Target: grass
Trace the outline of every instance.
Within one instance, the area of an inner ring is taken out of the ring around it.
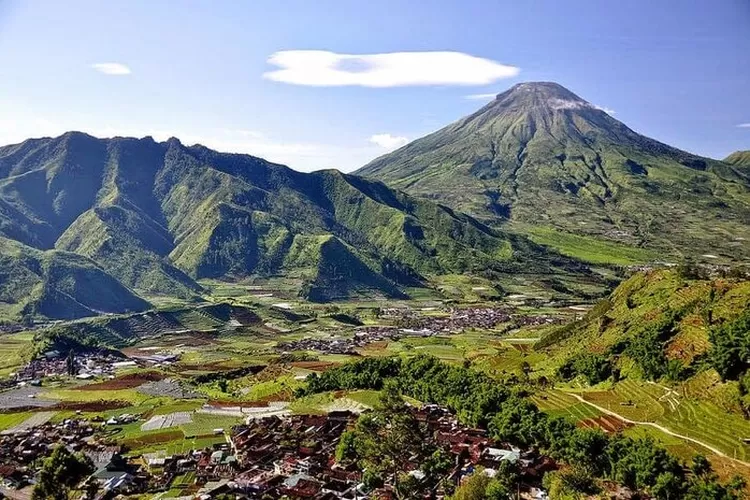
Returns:
[[[552,247],[564,255],[578,259],[593,264],[630,265],[649,262],[657,259],[658,255],[652,251],[602,240],[589,236],[578,235],[564,232],[545,226],[524,226],[524,230],[532,240],[536,243]]]
[[[232,427],[243,422],[242,418],[228,416],[207,414],[203,413],[193,413],[192,418],[192,423],[186,424],[179,427],[186,437],[203,436],[213,433],[214,429],[222,429],[228,433]]]
[[[599,416],[602,413],[590,406],[580,402],[566,393],[552,389],[540,393],[532,397],[533,402],[542,410],[552,416],[560,416],[568,418],[575,422]]]
[[[0,334],[0,378],[4,378],[15,371],[25,363],[24,355],[31,350],[31,346],[34,336],[33,332],[23,332],[14,334]]]
[[[0,432],[10,429],[22,423],[30,417],[34,413],[28,412],[23,412],[19,413],[0,413]]]
[[[354,391],[347,393],[346,397],[360,403],[373,408],[377,407],[379,405],[380,397],[380,391],[370,390],[361,390],[359,391]]]

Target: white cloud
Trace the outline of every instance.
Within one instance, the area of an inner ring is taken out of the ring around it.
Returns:
[[[739,128],[750,128],[750,122],[746,123],[741,123],[736,126]]]
[[[604,112],[610,115],[614,115],[616,112],[616,111],[610,108],[602,106],[594,105],[595,108]]]
[[[408,138],[401,136],[394,136],[385,132],[384,134],[377,134],[373,135],[369,138],[369,142],[377,145],[387,150],[394,150],[401,147],[405,145],[409,142]]]
[[[126,75],[131,74],[130,68],[124,64],[118,63],[108,62],[110,63],[96,63],[91,65],[92,68],[104,74],[111,75]]]
[[[482,94],[472,94],[464,96],[464,99],[471,100],[485,100],[487,101],[495,99],[497,95],[496,93],[486,93]]]
[[[263,74],[265,79],[297,85],[318,86],[338,86],[391,87],[427,85],[486,85],[501,79],[516,76],[520,70],[516,67],[505,65],[494,61],[459,52],[403,52],[372,54],[341,54],[328,51],[312,50],[290,50],[276,52],[269,57],[268,63],[281,68]]]

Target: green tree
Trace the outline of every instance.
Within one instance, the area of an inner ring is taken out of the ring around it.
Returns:
[[[451,500],[485,500],[485,495],[491,479],[482,471],[480,470],[475,472],[464,480],[462,484],[457,489]]]
[[[53,451],[51,455],[45,459],[39,474],[39,478],[32,494],[32,500],[66,500],[69,496],[72,489],[79,484],[81,480],[92,473],[94,469],[93,465],[87,457],[78,453],[71,453],[64,445],[58,445]]]
[[[454,460],[452,455],[444,450],[439,448],[432,453],[424,462],[421,467],[422,472],[430,479],[438,479],[449,471],[454,464]]]
[[[710,463],[704,455],[699,454],[694,456],[692,462],[691,466],[691,470],[695,476],[706,476],[712,472],[712,468]]]
[[[380,477],[389,476],[396,478],[396,491],[398,498],[411,498],[411,493],[405,493],[415,486],[411,480],[400,490],[401,474],[406,469],[411,456],[422,454],[425,440],[423,429],[407,406],[394,384],[387,384],[381,394],[379,408],[369,414],[360,417],[351,436],[340,443],[342,458],[346,456],[356,456],[360,466],[367,470],[380,471]]]
[[[340,463],[346,461],[355,460],[357,456],[356,447],[356,434],[352,431],[345,431],[341,436],[338,444],[336,448],[335,457],[336,462]]]

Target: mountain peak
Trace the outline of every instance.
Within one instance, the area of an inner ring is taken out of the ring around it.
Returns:
[[[542,107],[555,109],[596,109],[594,106],[561,85],[553,82],[526,82],[517,84],[506,91],[497,95],[494,101],[489,105],[501,105],[505,107]]]

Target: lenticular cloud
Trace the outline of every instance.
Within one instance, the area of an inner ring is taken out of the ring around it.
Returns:
[[[268,63],[281,69],[270,71],[264,74],[265,79],[291,84],[311,86],[344,86],[389,87],[437,85],[482,85],[489,84],[501,79],[516,76],[520,70],[516,67],[505,65],[494,61],[459,52],[406,52],[356,55],[312,50],[293,50],[276,52],[269,57]]]

